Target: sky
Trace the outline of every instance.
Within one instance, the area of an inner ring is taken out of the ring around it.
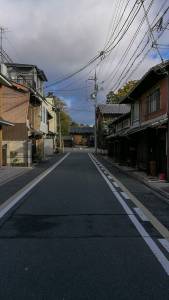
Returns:
[[[120,29],[127,18],[130,20],[128,16],[138,8],[139,4],[133,8],[135,0],[37,0],[0,0],[0,26],[7,28],[3,41],[3,46],[14,62],[21,63],[34,64],[44,71],[48,79],[47,86],[61,78],[63,78],[79,69],[104,49],[106,42],[111,41],[107,44],[107,48],[112,41],[116,42],[120,36]],[[94,121],[94,104],[90,97],[94,87],[94,81],[87,79],[92,79],[95,73],[95,68],[97,73],[99,90],[98,95],[98,103],[105,103],[106,99],[106,95],[111,89],[115,91],[130,79],[138,79],[152,66],[160,62],[160,57],[154,49],[149,53],[141,64],[137,67],[138,58],[132,67],[136,71],[131,74],[128,69],[130,58],[138,47],[139,43],[148,29],[148,24],[146,19],[132,43],[129,51],[122,57],[138,27],[143,17],[144,13],[143,7],[141,7],[135,19],[126,33],[117,45],[102,61],[99,59],[91,66],[70,79],[58,84],[49,87],[46,91],[52,91],[67,103],[67,110],[71,115],[74,121],[91,125]],[[158,11],[164,1],[163,12],[169,4],[169,0],[145,0],[145,10],[152,3],[148,16],[150,24],[157,15],[156,22],[159,18]],[[169,30],[167,30],[161,38],[160,43],[169,44],[166,41],[169,36]],[[143,47],[149,38],[151,44],[151,36],[147,34],[144,39],[141,47],[137,54],[142,51]],[[164,59],[169,58],[168,49],[160,49]],[[155,30],[152,34],[156,37],[158,34]],[[114,34],[110,40],[113,29],[116,29]],[[125,10],[120,22],[119,21],[125,8]],[[139,58],[145,56],[143,52]],[[163,22],[167,21],[168,14]]]

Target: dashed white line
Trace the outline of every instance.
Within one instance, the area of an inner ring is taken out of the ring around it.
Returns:
[[[132,211],[118,192],[114,188],[112,184],[101,170],[97,165],[96,162],[98,160],[94,159],[96,160],[93,159],[93,155],[89,154],[90,159],[94,162],[93,163],[97,169],[98,171],[104,179],[112,192],[123,208],[126,212],[131,221],[137,230],[140,234],[143,239],[146,243],[163,268],[168,276],[169,276],[169,261],[158,246],[154,241],[135,216]]]
[[[159,241],[166,250],[169,254],[169,242],[165,239],[159,239]]]
[[[149,220],[145,215],[141,209],[136,207],[135,209],[134,207],[134,210],[142,221],[146,222],[150,221]]]
[[[119,185],[115,182],[113,182],[113,185],[118,188],[119,188]]]
[[[127,194],[128,193],[122,192],[121,191],[121,195],[127,200],[131,199],[130,198]]]

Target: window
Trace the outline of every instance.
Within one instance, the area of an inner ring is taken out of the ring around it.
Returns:
[[[155,112],[159,110],[160,110],[160,89],[156,89],[156,90],[152,92],[152,93],[147,96],[147,112],[148,114],[151,113]]]
[[[140,111],[139,103],[137,100],[132,106],[132,124],[134,125],[135,123],[135,125],[139,123]]]
[[[122,129],[122,125],[123,125],[122,121],[116,125],[116,131],[120,131]]]

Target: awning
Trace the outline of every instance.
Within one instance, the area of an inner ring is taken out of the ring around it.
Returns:
[[[33,136],[34,137],[42,136],[44,134],[42,132],[34,129],[32,130],[30,130],[30,132],[29,137]]]
[[[108,138],[105,139],[108,139],[120,137],[126,136],[128,131],[129,131],[129,127],[128,129],[124,129],[116,133],[112,134],[106,137]]]
[[[14,126],[14,124],[8,121],[1,119],[0,120],[0,125],[3,126]]]

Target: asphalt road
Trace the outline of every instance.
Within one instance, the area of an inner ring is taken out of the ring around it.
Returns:
[[[145,299],[150,300],[169,300],[169,277],[130,219],[89,157],[87,153],[71,153],[60,165],[31,191],[22,204],[4,224],[0,229],[0,300],[29,300],[33,299],[38,300],[79,300],[84,299],[97,300],[130,300],[134,299],[141,300]],[[155,242],[160,237],[158,232],[147,223],[143,225]],[[126,200],[128,205],[132,210],[132,204]],[[163,251],[166,257],[168,252]]]

